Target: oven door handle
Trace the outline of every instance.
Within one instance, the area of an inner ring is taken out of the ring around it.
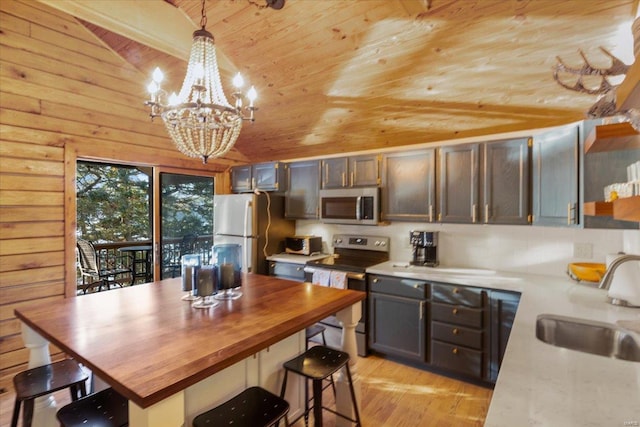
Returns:
[[[358,280],[364,280],[365,278],[365,273],[346,272],[346,277],[347,279]],[[313,267],[305,266],[304,268],[304,272],[307,273],[313,273],[317,270],[326,270],[331,271],[331,269],[318,269]],[[339,270],[334,270],[337,271]]]

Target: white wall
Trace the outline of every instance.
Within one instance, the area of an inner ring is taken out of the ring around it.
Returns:
[[[481,268],[513,272],[561,276],[566,274],[567,264],[571,262],[605,262],[606,254],[616,253],[625,249],[624,241],[640,241],[640,230],[600,230],[529,226],[468,225],[411,223],[396,222],[385,226],[353,226],[324,224],[314,221],[296,221],[296,233],[302,235],[317,235],[322,236],[326,252],[332,253],[331,236],[340,233],[390,237],[391,241],[390,260],[408,262],[411,258],[411,248],[409,244],[409,230],[439,231],[439,258],[441,266]],[[592,258],[574,258],[574,243],[592,245]]]

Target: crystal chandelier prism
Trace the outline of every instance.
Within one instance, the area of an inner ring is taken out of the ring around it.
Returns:
[[[179,94],[172,93],[169,97],[161,87],[163,75],[159,68],[154,69],[152,81],[147,87],[151,98],[144,104],[150,107],[150,118],[161,117],[172,140],[181,152],[190,157],[200,157],[206,165],[208,159],[223,156],[233,147],[240,133],[244,119],[254,122],[254,113],[257,109],[254,104],[257,94],[253,85],[245,97],[249,100],[249,106],[243,107],[243,94],[239,91],[244,82],[239,72],[233,80],[235,90],[232,95],[235,101],[233,107],[228,101],[223,91],[217,61],[213,34],[205,30],[206,22],[205,2],[202,0],[201,28],[193,33],[193,40],[186,74]]]

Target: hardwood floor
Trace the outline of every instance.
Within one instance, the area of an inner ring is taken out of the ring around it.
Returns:
[[[487,413],[493,390],[452,379],[407,366],[375,356],[358,359],[357,370],[361,386],[361,414],[363,427],[453,427],[482,426]],[[14,393],[10,391],[0,395],[0,427],[9,426],[14,402]],[[70,401],[68,390],[64,390],[55,394],[56,401],[60,407]],[[325,410],[324,415],[324,427],[335,427],[335,416]],[[328,407],[333,403],[333,396],[329,387],[323,397]],[[301,420],[296,423],[294,427],[303,427],[305,423]]]

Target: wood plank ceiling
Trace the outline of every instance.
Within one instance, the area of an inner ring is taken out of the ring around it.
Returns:
[[[266,0],[206,0],[207,29],[214,34],[217,47],[259,92],[257,122],[245,125],[235,147],[253,162],[302,158],[428,143],[557,125],[581,119],[598,96],[575,93],[559,86],[552,78],[551,69],[558,55],[575,67],[582,63],[577,50],[582,48],[592,63],[606,68],[611,63],[599,49],[601,45],[629,64],[634,61],[631,25],[638,8],[638,0],[287,0],[281,11],[263,7]],[[147,77],[157,65],[170,77],[165,87],[178,91],[187,65],[183,58],[176,58],[87,22],[86,26]],[[201,2],[192,0],[166,0],[186,14],[196,26],[201,20]],[[222,77],[229,97],[232,70],[223,70]],[[151,23],[170,30],[171,21]]]

